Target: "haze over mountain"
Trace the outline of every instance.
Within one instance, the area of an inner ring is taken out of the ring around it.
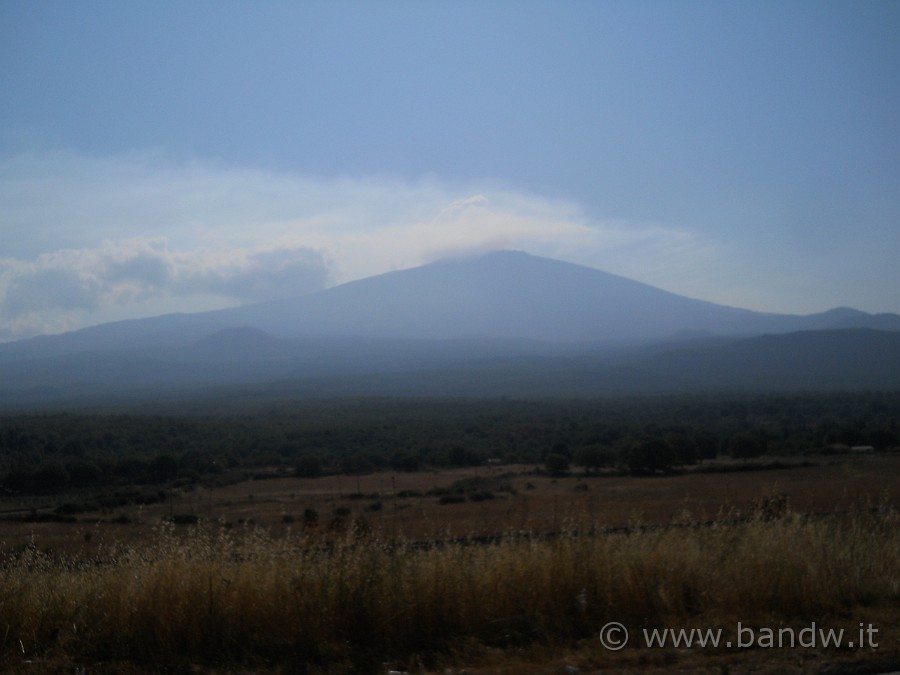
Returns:
[[[0,398],[11,400],[118,391],[256,382],[308,377],[357,379],[373,374],[400,373],[451,372],[483,375],[500,363],[507,379],[511,368],[534,372],[563,368],[574,391],[612,391],[630,381],[648,390],[764,384],[763,372],[791,374],[802,354],[802,372],[821,372],[818,378],[795,373],[797,386],[900,386],[900,381],[879,367],[879,349],[890,364],[894,349],[900,354],[900,315],[872,315],[845,308],[808,316],[761,313],[683,297],[634,281],[586,267],[505,250],[474,257],[443,260],[417,268],[387,273],[292,299],[195,314],[178,314],[105,324],[57,336],[46,336],[0,345]],[[788,341],[746,342],[754,336],[784,334],[798,331],[840,331],[823,337],[807,332]],[[812,344],[829,344],[834,348],[804,350]],[[695,351],[675,354],[673,343]],[[583,378],[604,373],[592,386]],[[862,360],[858,349],[872,353]]]
[[[477,257],[445,260],[409,270],[388,273],[343,285],[293,301],[248,306],[218,314],[234,324],[254,325],[279,335],[350,335],[374,337],[433,339],[484,338],[523,339],[559,342],[620,342],[666,338],[685,330],[724,334],[752,332],[778,327],[781,317],[724,307],[675,295],[641,283],[579,265],[506,250]]]
[[[222,329],[250,326],[279,338],[326,336],[344,336],[410,339],[517,339],[562,342],[621,343],[667,339],[683,334],[736,335],[791,332],[796,330],[860,327],[900,330],[900,316],[892,314],[873,315],[844,308],[806,316],[754,312],[683,297],[633,280],[574,264],[507,250],[474,257],[448,259],[411,269],[382,274],[291,299],[194,314],[178,314],[105,324],[65,334],[25,340],[1,346],[0,354],[48,354],[99,349],[130,349],[158,345],[190,344]]]

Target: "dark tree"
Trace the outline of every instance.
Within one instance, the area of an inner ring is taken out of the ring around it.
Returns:
[[[447,461],[452,466],[476,466],[482,463],[481,457],[477,454],[466,448],[461,445],[454,445],[447,451]]]
[[[630,444],[626,452],[626,459],[629,470],[633,473],[650,474],[671,469],[676,459],[673,449],[667,440],[658,436],[647,436]]]
[[[69,475],[65,468],[61,465],[56,463],[50,463],[42,466],[33,473],[33,489],[38,492],[52,492],[64,489],[69,486]]]
[[[869,437],[869,441],[871,445],[880,450],[894,448],[900,446],[900,436],[895,432],[889,429],[877,429],[870,432]]]
[[[300,457],[297,462],[295,468],[295,475],[304,478],[313,478],[319,476],[322,472],[321,461],[317,455],[308,454]]]
[[[2,486],[8,490],[16,492],[29,492],[33,489],[34,481],[34,470],[29,466],[18,465],[11,468],[2,479]]]
[[[411,472],[418,471],[420,466],[418,457],[408,452],[398,451],[393,454],[390,460],[390,467],[398,471]]]
[[[95,463],[83,460],[73,460],[66,463],[66,469],[73,487],[87,487],[96,485],[102,482],[104,475],[102,470]]]
[[[159,455],[150,462],[147,469],[148,473],[148,479],[153,483],[164,483],[175,479],[178,475],[179,468],[178,463],[170,454]]]
[[[552,473],[561,473],[569,470],[569,459],[563,454],[554,452],[547,455],[544,463],[548,471]]]
[[[758,457],[765,452],[765,443],[758,437],[752,434],[744,432],[740,432],[732,436],[729,442],[729,452],[734,458],[747,459]]]
[[[695,464],[699,459],[699,452],[696,442],[689,436],[682,433],[674,433],[667,436],[666,440],[672,451],[675,465],[686,465]]]
[[[613,449],[597,445],[591,445],[583,447],[576,451],[574,459],[575,463],[585,468],[588,472],[598,468],[610,466],[616,462],[617,455]]]

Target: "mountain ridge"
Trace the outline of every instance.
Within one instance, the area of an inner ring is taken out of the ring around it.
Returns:
[[[142,392],[149,396],[242,384],[265,388],[275,382],[299,382],[301,392],[393,395],[419,391],[434,395],[516,394],[581,395],[751,388],[900,388],[900,316],[840,308],[806,316],[763,313],[688,298],[587,267],[516,252],[501,252],[473,258],[449,260],[372,277],[297,298],[193,314],[176,314],[104,324],[57,336],[43,336],[0,345],[0,403],[74,400]]]
[[[719,338],[697,342],[661,344],[621,351],[535,351],[523,344],[518,352],[505,342],[402,340],[354,338],[281,340],[273,338],[280,351],[235,358],[243,349],[236,343],[234,352],[209,353],[200,359],[192,347],[142,353],[142,360],[119,354],[87,353],[18,365],[19,386],[9,386],[15,368],[0,366],[0,408],[39,406],[105,405],[130,401],[135,404],[159,398],[168,400],[249,398],[256,399],[350,396],[411,397],[590,397],[720,393],[800,393],[834,391],[900,390],[900,332],[869,329],[840,329],[738,338]]]

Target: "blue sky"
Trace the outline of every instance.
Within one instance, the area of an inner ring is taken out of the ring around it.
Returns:
[[[839,306],[900,313],[900,4],[888,1],[838,2],[233,2],[18,2],[0,0],[0,341],[122,318],[217,307],[294,294],[462,252],[511,247],[596,267],[694,297],[761,310],[807,313]]]

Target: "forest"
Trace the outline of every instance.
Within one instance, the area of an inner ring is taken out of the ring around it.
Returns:
[[[676,396],[583,400],[351,399],[286,401],[267,404],[264,409],[217,409],[212,401],[183,413],[170,409],[153,412],[127,411],[37,412],[0,415],[0,485],[6,495],[55,493],[99,487],[185,485],[200,482],[238,480],[261,470],[311,477],[324,474],[363,474],[377,470],[413,471],[497,463],[532,463],[552,472],[579,468],[637,474],[672,472],[723,455],[739,459],[846,451],[855,447],[880,452],[900,447],[900,392],[792,395]],[[136,493],[152,499],[153,490]]]

